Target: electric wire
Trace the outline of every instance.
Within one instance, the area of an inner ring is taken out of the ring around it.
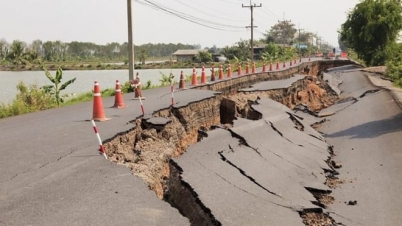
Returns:
[[[243,29],[239,30],[243,26],[236,26],[219,23],[192,16],[176,10],[170,8],[154,2],[149,0],[142,0],[145,2],[141,2],[140,0],[134,0],[140,4],[153,9],[164,12],[171,15],[175,16],[187,21],[209,28],[217,30],[226,31],[237,32],[241,32],[245,30]],[[232,28],[230,29],[224,29],[226,28]],[[237,29],[232,29],[235,28]]]
[[[206,15],[211,16],[216,18],[225,20],[229,21],[238,22],[245,22],[240,20],[235,20],[222,17],[217,16],[213,14],[207,13],[198,9],[179,0],[174,0],[177,2],[185,6],[187,6],[187,7],[197,11],[197,12],[202,13]],[[190,1],[197,4],[199,5],[197,6],[202,6],[195,2],[190,0]],[[186,0],[188,1],[189,1],[189,0]],[[220,11],[219,13],[221,13]]]
[[[233,17],[233,14],[228,13],[224,11],[219,11],[215,9],[217,8],[210,7],[203,5],[198,5],[204,7],[206,9],[214,11],[218,13],[223,14],[228,16]],[[245,20],[239,20],[229,19],[232,21],[245,23]],[[195,0],[186,0],[197,4],[198,4],[200,3]]]

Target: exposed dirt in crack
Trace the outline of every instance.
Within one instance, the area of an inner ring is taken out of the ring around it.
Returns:
[[[335,220],[331,217],[330,217],[329,213],[325,213],[318,211],[314,210],[310,211],[307,210],[300,213],[301,218],[303,219],[303,223],[308,226],[335,226],[339,225],[339,224],[335,222]]]
[[[169,161],[170,174],[168,179],[167,179],[163,198],[166,202],[170,203],[172,207],[178,209],[181,214],[189,219],[191,224],[195,226],[202,225],[220,226],[221,224],[214,216],[209,208],[205,206],[199,198],[198,195],[190,185],[182,179],[181,175],[183,171],[173,160]]]
[[[225,112],[222,122],[229,123],[233,121],[237,117],[242,117],[254,120],[260,119],[261,115],[251,109],[251,105],[255,103],[260,97],[267,97],[285,105],[291,109],[303,111],[315,116],[317,112],[335,103],[339,98],[327,83],[321,81],[315,76],[309,76],[304,79],[296,82],[290,87],[286,89],[264,91],[246,92],[241,92],[231,95],[224,96],[221,112]]]
[[[170,174],[169,161],[172,157],[177,157],[183,154],[189,145],[196,143],[200,138],[211,126],[220,124],[219,103],[218,98],[214,98],[191,104],[186,107],[178,109],[168,109],[157,112],[152,116],[166,118],[171,121],[165,125],[155,128],[148,124],[143,122],[146,119],[138,119],[134,121],[134,129],[122,134],[120,134],[105,143],[105,149],[111,161],[124,165],[130,168],[134,175],[138,176],[146,182],[151,190],[155,191],[156,195],[162,200],[165,183]]]
[[[317,201],[315,201],[312,203],[322,208],[320,209],[308,209],[303,211],[299,213],[302,219],[303,219],[303,223],[307,226],[329,226],[342,225],[341,223],[337,223],[330,215],[330,214],[323,211],[330,204],[334,203],[335,199],[331,194],[330,190],[326,191],[307,187],[305,188],[314,196]],[[335,156],[333,146],[329,146],[328,149],[330,156],[327,161],[327,163],[331,170],[324,170],[326,177],[325,185],[332,189],[336,188],[340,184],[340,180],[334,175],[338,175],[338,172],[334,168],[333,162],[332,158]]]
[[[105,142],[105,148],[111,161],[127,166],[132,170],[133,174],[143,179],[158,197],[166,201],[179,210],[181,214],[189,219],[192,225],[222,225],[214,217],[210,210],[204,205],[190,185],[181,179],[181,168],[171,159],[182,155],[189,145],[199,142],[204,137],[208,136],[207,131],[215,127],[228,129],[233,124],[233,120],[239,117],[257,121],[262,118],[261,113],[255,111],[252,107],[260,97],[268,97],[281,103],[292,109],[302,105],[309,111],[314,113],[333,104],[338,97],[325,82],[321,81],[318,76],[309,76],[302,80],[297,82],[287,89],[248,93],[241,92],[236,94],[217,97],[202,101],[179,109],[174,108],[158,111],[152,116],[166,118],[170,120],[166,125],[155,127],[146,123],[141,118],[134,121],[134,128]],[[305,225],[334,225],[334,220],[327,214],[322,212],[322,209],[318,208],[313,210],[305,210],[300,213]],[[320,194],[316,196],[318,206],[324,207],[332,202],[334,198],[327,194]],[[289,114],[297,129],[303,131],[305,127]],[[262,186],[246,174],[241,168],[237,170],[257,185]],[[335,176],[326,172],[330,176],[326,177],[329,185],[336,182],[330,181]],[[221,153],[222,161],[232,164]],[[267,189],[262,187],[267,192],[276,195]],[[241,144],[247,145],[239,139]]]

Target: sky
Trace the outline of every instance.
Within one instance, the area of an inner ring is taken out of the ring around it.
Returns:
[[[0,0],[0,39],[4,39],[9,42],[13,40],[19,40],[29,43],[36,39],[44,41],[54,41],[59,40],[63,42],[79,41],[100,44],[115,42],[123,43],[128,41],[127,10],[127,0]],[[170,43],[199,44],[202,48],[215,46],[219,47],[230,46],[241,40],[249,40],[251,31],[245,27],[251,25],[251,14],[250,9],[241,7],[250,5],[250,0],[132,0],[133,26],[134,44],[139,45],[149,43]],[[254,25],[259,27],[254,29],[254,40],[258,40],[279,20],[290,20],[298,28],[315,33],[331,45],[338,46],[337,37],[337,31],[346,19],[348,11],[352,9],[360,0],[252,0],[251,4],[262,5],[262,7],[254,7]],[[173,15],[160,9],[175,10],[187,19],[189,15],[195,23],[186,20]],[[149,7],[152,2],[155,7]],[[196,23],[203,23],[206,27]],[[161,8],[156,10],[155,5]]]

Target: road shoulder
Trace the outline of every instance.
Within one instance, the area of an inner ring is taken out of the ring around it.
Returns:
[[[388,91],[398,104],[401,109],[402,107],[402,89],[394,86],[392,82],[383,78],[383,74],[385,69],[377,70],[364,69],[363,71],[365,75],[373,85],[377,87],[382,88]]]

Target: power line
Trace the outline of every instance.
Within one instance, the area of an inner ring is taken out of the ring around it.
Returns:
[[[276,20],[280,18],[280,17],[276,15],[276,14],[269,10],[263,7],[262,8],[262,12],[263,10],[266,14],[267,15]]]
[[[221,19],[225,20],[239,22],[243,22],[239,20],[234,20],[222,17],[217,16],[213,14],[207,13],[196,8],[183,2],[179,0],[174,0],[177,2],[187,7],[197,11],[198,12],[202,13],[206,15]]]
[[[298,50],[299,58],[301,53],[300,40],[300,32],[303,31],[304,31],[304,29],[300,29],[300,24],[299,22],[298,35]]]
[[[219,23],[212,21],[207,20],[202,18],[197,17],[187,14],[184,13],[167,7],[160,4],[156,4],[156,3],[149,0],[143,0],[146,2],[164,11],[166,11],[173,14],[174,15],[184,17],[191,20],[199,20],[196,22],[200,22],[208,23],[214,25],[223,27],[238,28],[244,28],[241,26],[237,26]]]
[[[285,12],[283,12],[283,20],[282,21],[278,20],[278,23],[283,23],[285,25],[286,23],[290,23],[292,21],[290,20],[285,20]],[[285,47],[285,45],[287,42],[286,38],[284,41],[284,46],[282,47]],[[284,25],[283,28],[285,31],[285,27]],[[282,38],[285,38],[285,34],[283,34],[284,37]]]
[[[251,37],[250,41],[251,51],[251,61],[254,62],[254,56],[253,39],[253,31],[255,26],[254,25],[254,18],[253,11],[255,7],[262,7],[262,6],[261,2],[260,5],[252,4],[251,5],[251,0],[250,1],[250,5],[248,6],[242,5],[243,8],[250,8],[251,14],[251,26],[247,26],[247,28],[250,27],[251,29]]]
[[[218,23],[189,15],[178,11],[156,3],[148,0],[143,0],[146,2],[142,2],[139,0],[134,0],[138,3],[147,7],[178,17],[182,19],[199,25],[202,26],[216,30],[224,31],[237,32],[243,32],[239,28],[244,28],[240,26],[235,26],[224,24]],[[239,29],[232,29],[234,28],[238,28]],[[226,29],[228,28],[233,28],[231,29]]]
[[[205,8],[206,9],[214,11],[220,14],[224,14],[228,16],[233,17],[233,14],[230,14],[224,11],[217,10],[217,8],[212,7],[208,7],[201,4],[198,3],[200,2],[193,0],[186,0],[192,2],[200,6]],[[228,19],[229,20],[237,22],[244,22],[244,20],[240,20]],[[236,2],[235,4],[237,4]]]

